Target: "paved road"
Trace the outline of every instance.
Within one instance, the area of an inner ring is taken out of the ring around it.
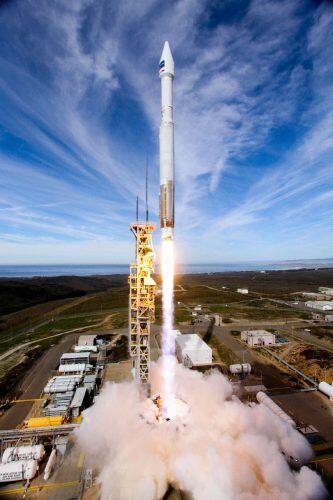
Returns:
[[[63,338],[60,343],[47,350],[28,372],[24,377],[18,388],[22,391],[19,399],[32,399],[39,398],[41,393],[49,378],[51,370],[55,369],[59,363],[59,359],[63,353],[68,351],[74,342],[77,334],[76,333],[72,333]],[[14,404],[0,419],[0,429],[12,429],[19,425],[26,417],[34,403],[32,402]]]
[[[254,368],[256,375],[261,375],[263,384],[270,390],[283,389],[283,388],[287,389],[293,386],[289,380],[289,376],[270,363],[265,363],[262,357],[253,350],[242,344],[229,333],[230,328],[222,327],[214,327],[214,334],[230,349],[235,353],[240,362],[244,361],[250,363]]]

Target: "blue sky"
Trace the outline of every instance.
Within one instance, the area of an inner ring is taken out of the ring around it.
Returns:
[[[144,173],[147,150],[150,169],[150,206],[152,218],[158,222],[158,134],[160,115],[160,84],[158,76],[158,63],[164,40],[169,41],[175,59],[176,237],[178,262],[222,262],[333,257],[333,3],[307,0],[180,0],[176,1],[130,0],[8,0],[0,3],[0,263],[127,263],[133,255],[133,241],[128,228],[135,213],[135,195],[144,193]],[[155,241],[158,248],[159,235],[156,231]]]

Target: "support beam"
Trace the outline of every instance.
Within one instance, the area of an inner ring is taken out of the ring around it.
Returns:
[[[150,373],[150,324],[155,318],[155,300],[156,284],[152,277],[154,270],[154,263],[155,257],[152,242],[152,233],[155,229],[154,223],[146,222],[136,222],[131,225],[131,229],[136,239],[136,261],[130,265],[129,283],[130,287],[129,304],[129,346],[130,354],[133,359],[136,380],[145,385],[149,393]]]

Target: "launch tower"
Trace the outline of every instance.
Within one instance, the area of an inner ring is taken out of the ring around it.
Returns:
[[[133,366],[135,370],[135,379],[146,386],[149,393],[150,371],[150,323],[154,321],[155,317],[155,300],[156,284],[152,277],[154,270],[154,262],[155,258],[152,241],[152,233],[155,229],[155,225],[149,221],[141,222],[137,221],[130,226],[133,233],[136,239],[136,257],[135,262],[130,265],[129,286],[130,286],[129,307],[129,344],[130,354],[133,359]]]

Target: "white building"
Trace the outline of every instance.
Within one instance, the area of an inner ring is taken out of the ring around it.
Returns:
[[[60,361],[60,365],[67,364],[75,364],[80,363],[89,364],[90,356],[90,352],[78,352],[80,353],[75,352],[71,352],[69,353],[65,353],[61,356]]]
[[[178,361],[189,366],[207,365],[212,363],[212,349],[196,334],[185,334],[181,335],[178,335],[175,340],[176,354]]]
[[[331,315],[325,315],[325,321],[328,322],[333,322],[333,314],[329,314]]]
[[[249,293],[248,289],[246,288],[238,288],[237,291],[238,293],[243,294],[244,294],[244,295]]]
[[[275,345],[276,343],[275,335],[265,330],[249,330],[241,332],[241,340],[247,343],[251,347],[255,347],[271,345]]]
[[[308,301],[306,302],[305,303],[306,307],[314,309],[316,309],[324,311],[328,311],[333,310],[333,301]]]
[[[319,292],[323,293],[327,295],[333,296],[333,288],[327,287],[320,287],[318,288]]]

